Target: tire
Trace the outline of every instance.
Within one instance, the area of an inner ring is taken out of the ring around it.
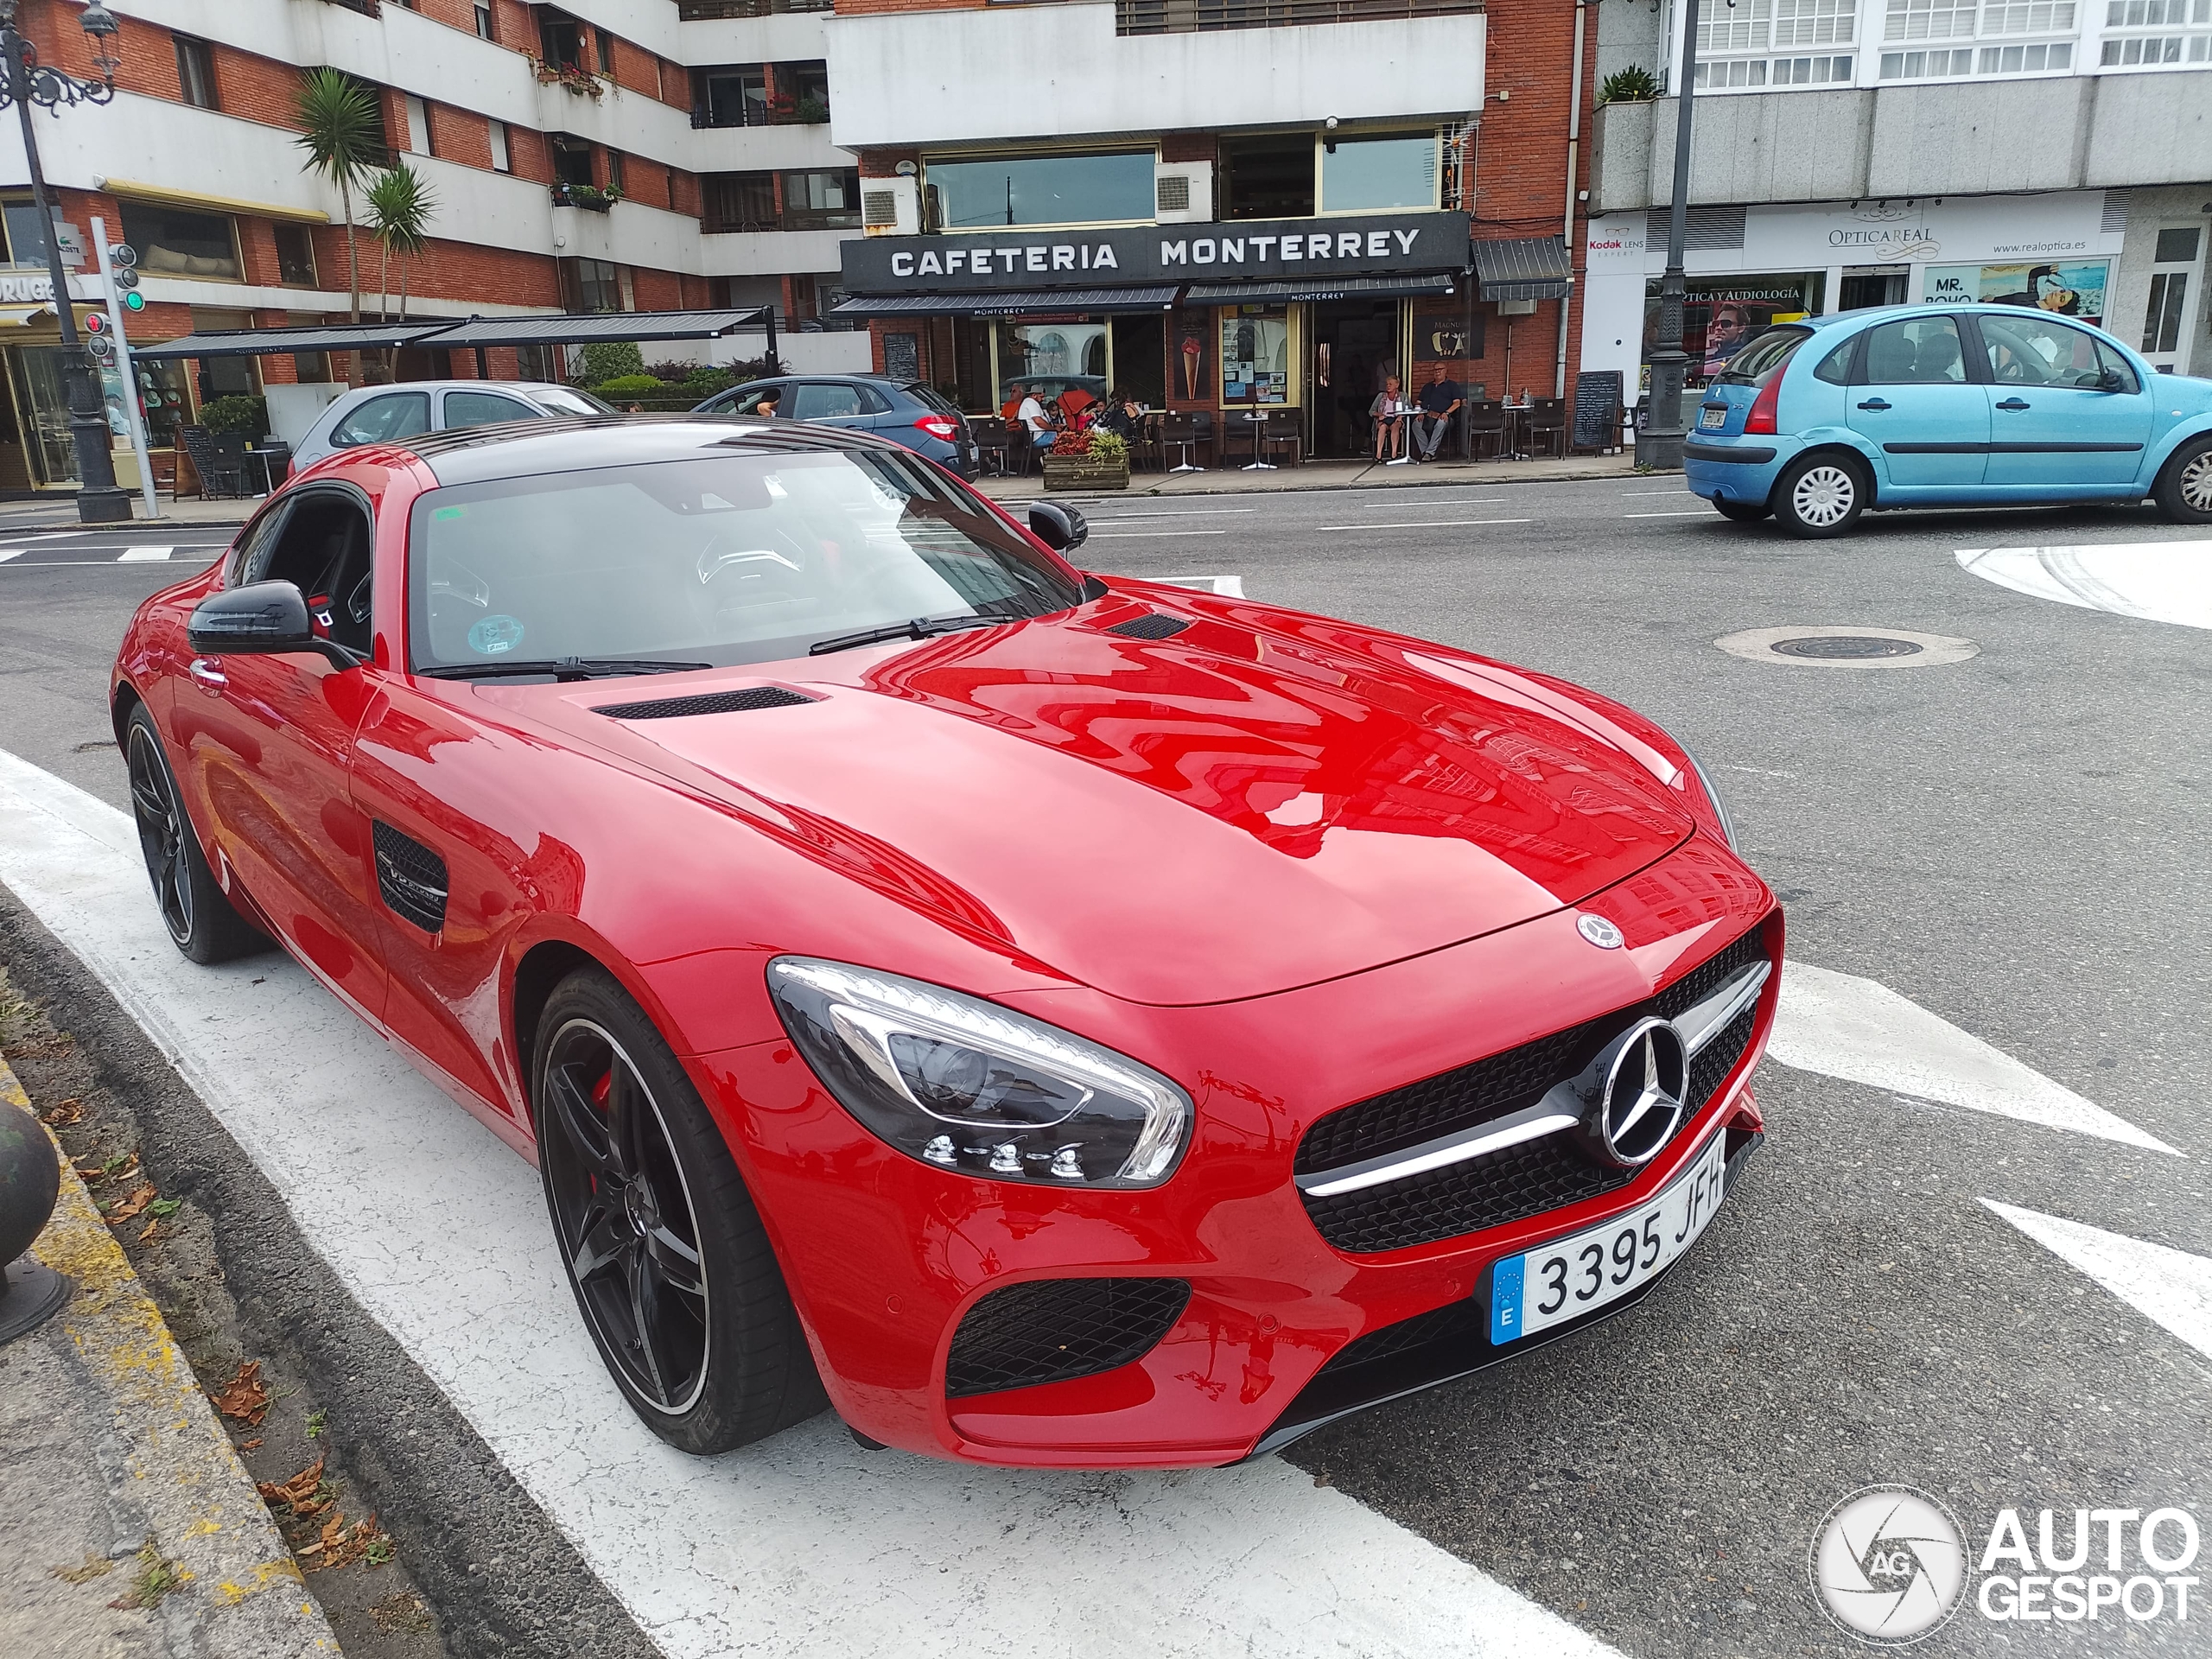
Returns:
[[[1771,515],[1772,508],[1765,502],[1744,502],[1715,498],[1712,505],[1725,518],[1737,523],[1753,523],[1762,521]]]
[[[1770,499],[1777,523],[1791,536],[1802,538],[1823,538],[1843,536],[1853,527],[1870,500],[1872,483],[1863,465],[1855,458],[1828,450],[1802,457],[1786,468],[1777,481]]]
[[[137,829],[160,912],[172,940],[189,960],[212,965],[270,948],[271,941],[242,916],[216,881],[182,802],[153,718],[143,704],[135,708],[126,721],[124,743]]]
[[[721,1134],[669,1046],[612,976],[596,968],[576,970],[555,988],[539,1019],[531,1073],[543,1187],[563,1262],[586,1325],[609,1371],[639,1420],[670,1445],[693,1454],[715,1454],[765,1438],[818,1413],[828,1402],[762,1222]]]
[[[2153,495],[2163,516],[2172,523],[2196,524],[2212,523],[2212,435],[2185,442],[2161,470]]]

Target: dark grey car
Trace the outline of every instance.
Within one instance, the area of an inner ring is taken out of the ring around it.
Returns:
[[[756,415],[767,392],[777,392],[776,416],[867,430],[941,464],[965,480],[976,477],[977,448],[959,409],[928,384],[872,374],[794,374],[752,380],[702,402],[694,413]]]

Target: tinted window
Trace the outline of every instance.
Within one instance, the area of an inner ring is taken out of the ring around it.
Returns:
[[[2138,392],[2142,389],[2132,365],[2115,347],[2101,340],[2095,342],[2101,370],[2119,376],[2119,385],[2112,389],[2126,394]]]
[[[787,418],[792,416],[791,388],[783,385],[771,384],[741,388],[716,404],[717,412],[734,412],[743,415],[760,415],[762,401],[772,396],[780,400],[772,414]]]
[[[859,416],[867,412],[860,388],[849,385],[828,383],[803,383],[796,388],[788,412],[791,416],[803,421]]]
[[[1967,378],[1956,320],[1949,317],[1919,317],[1879,325],[1868,332],[1861,381],[1872,385],[1941,384],[1964,383]]]
[[[1856,338],[1845,341],[1827,354],[1815,369],[1815,378],[1828,383],[1840,385],[1847,384],[1852,354],[1857,344]]]
[[[931,410],[950,416],[959,416],[962,412],[958,406],[932,387],[924,383],[916,382],[906,385],[901,389],[906,395],[918,400]]]
[[[510,397],[480,391],[449,391],[444,397],[444,425],[448,429],[464,428],[505,422],[541,418],[539,411]]]
[[[1155,151],[1147,149],[1122,153],[1036,156],[985,161],[945,160],[927,162],[925,189],[943,229],[996,229],[1021,226],[1152,220],[1154,213]]]
[[[1077,603],[1078,587],[973,497],[901,454],[829,451],[772,455],[728,454],[456,486],[425,493],[413,510],[410,564],[410,653],[416,668],[524,658],[643,656],[733,664],[803,655],[812,640],[918,617],[1041,615]]]
[[[1978,321],[1992,380],[2000,385],[2053,385],[2092,387],[2099,386],[2103,370],[2097,359],[2096,342],[2089,334],[2024,310],[2018,316],[1983,315]]]
[[[532,389],[531,395],[543,410],[556,415],[598,415],[615,412],[611,405],[594,394],[575,389],[557,386],[538,386]]]
[[[1714,377],[1716,384],[1760,385],[1782,368],[1811,335],[1808,329],[1783,327],[1770,329],[1751,340],[1731,356],[1724,371]]]
[[[389,393],[366,400],[340,421],[332,432],[332,442],[341,448],[393,441],[426,432],[430,427],[429,396],[426,391]]]

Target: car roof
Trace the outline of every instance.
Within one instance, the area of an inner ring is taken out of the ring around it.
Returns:
[[[911,456],[911,450],[865,432],[783,420],[754,421],[723,416],[614,415],[510,423],[429,433],[380,447],[411,453],[427,464],[441,486],[596,468],[740,453],[769,454],[867,449]]]
[[[575,390],[552,383],[480,379],[443,379],[425,381],[391,382],[351,388],[333,400],[325,410],[364,401],[372,397],[397,392],[444,391],[480,391],[508,394]]]
[[[746,386],[783,383],[795,380],[862,383],[903,391],[919,383],[912,378],[903,378],[867,372],[811,372],[789,370],[778,374],[756,376],[742,383]]]
[[[1923,302],[1858,308],[1817,317],[1808,316],[1771,325],[1777,327],[1797,327],[1816,329],[1847,323],[1862,323],[1918,315],[1955,315],[1963,312],[1975,315],[2005,316],[2028,311],[2103,332],[2101,326],[2085,318],[2067,316],[2035,308],[1984,302],[1961,303]]]

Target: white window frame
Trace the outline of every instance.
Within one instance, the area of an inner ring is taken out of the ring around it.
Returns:
[[[2174,346],[2170,349],[2153,349],[2151,343],[2140,346],[2144,358],[2161,372],[2187,373],[2203,308],[2203,293],[2209,244],[2212,244],[2212,226],[2197,219],[2161,223],[2152,233],[2154,261],[2148,276],[2145,321],[2138,340],[2148,340],[2152,325],[2151,305],[2166,285],[2160,279],[2181,278],[2185,283]],[[2197,242],[2193,260],[2159,262],[2155,261],[2156,237],[2164,231],[2195,230]]]
[[[2212,67],[2212,0],[2088,0],[2095,20],[2096,37],[2089,67],[2094,73],[2126,73]]]
[[[513,170],[510,137],[507,124],[494,118],[488,121],[489,147],[493,170],[512,175]]]

